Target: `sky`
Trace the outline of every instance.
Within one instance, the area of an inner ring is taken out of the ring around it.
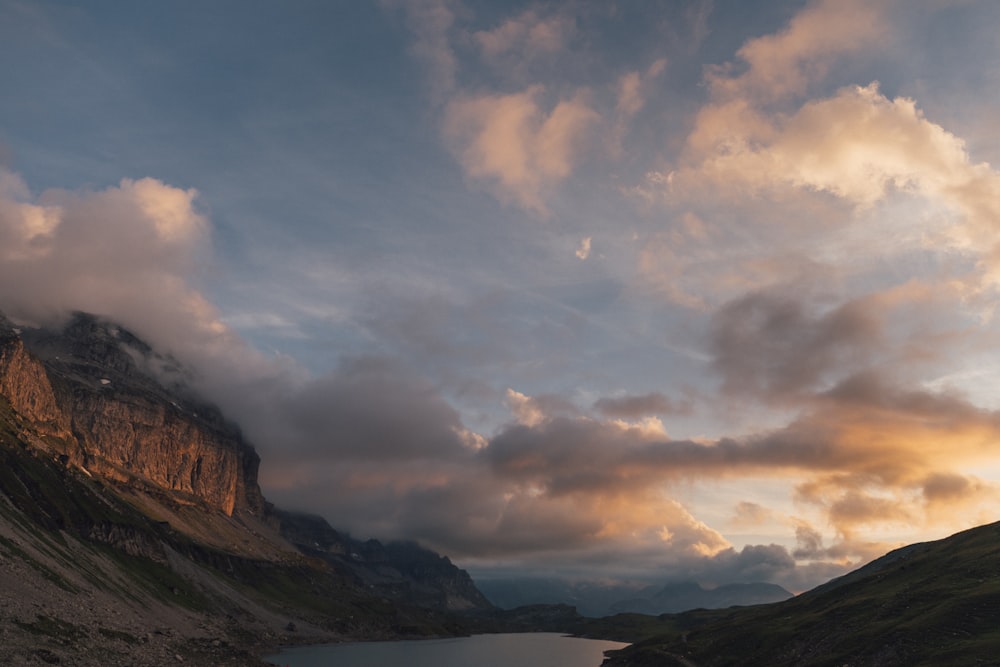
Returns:
[[[78,309],[110,317],[188,365],[195,386],[237,421],[263,458],[260,479],[266,496],[281,507],[312,511],[358,537],[417,539],[480,577],[532,574],[594,580],[735,582],[770,581],[801,591],[906,543],[936,538],[1000,518],[1000,170],[1000,5],[992,0],[634,1],[492,2],[470,0],[77,2],[0,0],[0,309],[19,322],[52,325]]]

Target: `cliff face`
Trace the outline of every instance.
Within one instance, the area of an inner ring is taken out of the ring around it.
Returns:
[[[72,508],[77,491],[63,492],[55,481],[47,491],[63,500],[45,504],[25,489],[39,491],[37,480],[6,479],[3,473],[25,465],[0,465],[0,516],[7,496],[37,524],[50,531],[70,531],[85,542],[109,545],[119,552],[164,564],[170,553],[182,553],[223,573],[233,571],[233,562],[256,563],[273,574],[304,567],[301,576],[391,612],[413,608],[447,611],[490,608],[467,574],[442,557],[413,545],[402,546],[358,541],[334,531],[323,518],[285,514],[265,502],[258,485],[259,457],[231,422],[191,393],[183,368],[171,357],[158,353],[126,330],[91,315],[77,314],[59,331],[15,326],[0,314],[0,452],[44,464],[47,475],[92,485],[103,497],[81,513]],[[129,519],[102,516],[104,503],[126,507]],[[367,619],[369,614],[337,608],[345,618]],[[3,536],[0,524],[0,561],[3,557]]]
[[[20,331],[13,326],[0,314],[0,394],[6,398],[15,411],[32,422],[39,433],[60,438],[70,438],[69,421],[56,402],[53,390],[42,364],[27,351],[19,335]]]
[[[181,396],[176,386],[168,390],[169,377],[179,378],[179,366],[170,358],[155,354],[148,346],[127,331],[89,315],[77,314],[62,331],[14,328],[8,321],[0,321],[0,391],[23,418],[30,420],[38,431],[51,437],[45,447],[67,457],[68,461],[94,474],[123,483],[144,483],[170,493],[177,502],[203,503],[228,515],[238,512],[260,513],[264,504],[257,482],[258,455],[242,438],[238,429],[225,421],[215,408]]]

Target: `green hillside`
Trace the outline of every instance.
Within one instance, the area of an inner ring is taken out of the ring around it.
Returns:
[[[606,663],[606,667],[661,665],[881,666],[900,665],[1000,665],[1000,522],[958,533],[944,540],[913,545],[897,550],[842,578],[779,604],[715,611],[701,611],[661,616],[662,633],[621,651]]]

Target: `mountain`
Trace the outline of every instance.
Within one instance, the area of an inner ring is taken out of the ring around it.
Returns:
[[[784,602],[740,609],[692,612],[661,616],[658,628],[645,628],[657,635],[618,652],[605,662],[605,667],[643,667],[649,665],[683,665],[714,666],[764,664],[776,666],[849,665],[853,667],[881,667],[919,665],[995,665],[1000,654],[1000,522],[968,530],[939,541],[911,545],[895,551],[851,573]]]
[[[442,556],[413,542],[391,542],[385,545],[374,539],[362,541],[336,531],[320,516],[276,510],[273,514],[280,518],[282,535],[298,548],[300,552],[323,560],[332,566],[349,572],[369,590],[377,590],[381,596],[428,608],[453,611],[490,610],[493,606],[478,589],[467,572],[456,567],[446,556]]]
[[[8,664],[142,665],[254,665],[258,650],[286,642],[455,634],[466,631],[458,610],[490,612],[492,608],[465,573],[445,558],[411,543],[387,544],[341,535],[320,518],[279,511],[265,500],[256,481],[260,459],[236,426],[188,388],[186,372],[175,360],[158,352],[123,328],[92,315],[76,314],[62,330],[47,330],[16,326],[0,314],[0,658]]]
[[[708,590],[695,582],[679,582],[666,585],[649,597],[635,597],[617,602],[611,606],[611,613],[631,612],[653,615],[672,613],[701,608],[712,609],[763,604],[781,601],[793,597],[791,593],[779,585],[768,583],[738,583],[722,585]]]
[[[652,586],[640,587],[621,584],[606,584],[595,582],[573,582],[555,578],[526,578],[484,579],[477,581],[477,585],[490,602],[503,609],[510,609],[526,605],[541,604],[568,604],[576,607],[580,614],[587,617],[599,617],[628,612],[654,615],[700,608],[714,609],[742,605],[753,605],[785,600],[793,595],[776,584],[762,583],[729,584],[706,590],[695,582],[679,582],[667,584],[659,588]]]
[[[502,609],[512,609],[524,606],[544,604],[564,604],[574,606],[580,614],[587,617],[599,617],[612,613],[610,607],[621,600],[637,596],[641,592],[639,588],[632,586],[594,582],[576,582],[557,578],[535,577],[519,577],[517,578],[485,578],[476,580],[477,586],[491,603]]]

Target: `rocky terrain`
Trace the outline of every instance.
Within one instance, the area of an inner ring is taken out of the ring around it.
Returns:
[[[453,613],[457,610],[492,610],[466,573],[441,556],[413,544],[386,544],[343,536],[320,518],[280,512],[265,501],[257,484],[258,456],[233,424],[186,389],[183,368],[119,326],[79,313],[60,331],[20,327],[0,317],[0,660],[14,665],[253,665],[262,650],[287,643],[464,633],[467,622]]]

